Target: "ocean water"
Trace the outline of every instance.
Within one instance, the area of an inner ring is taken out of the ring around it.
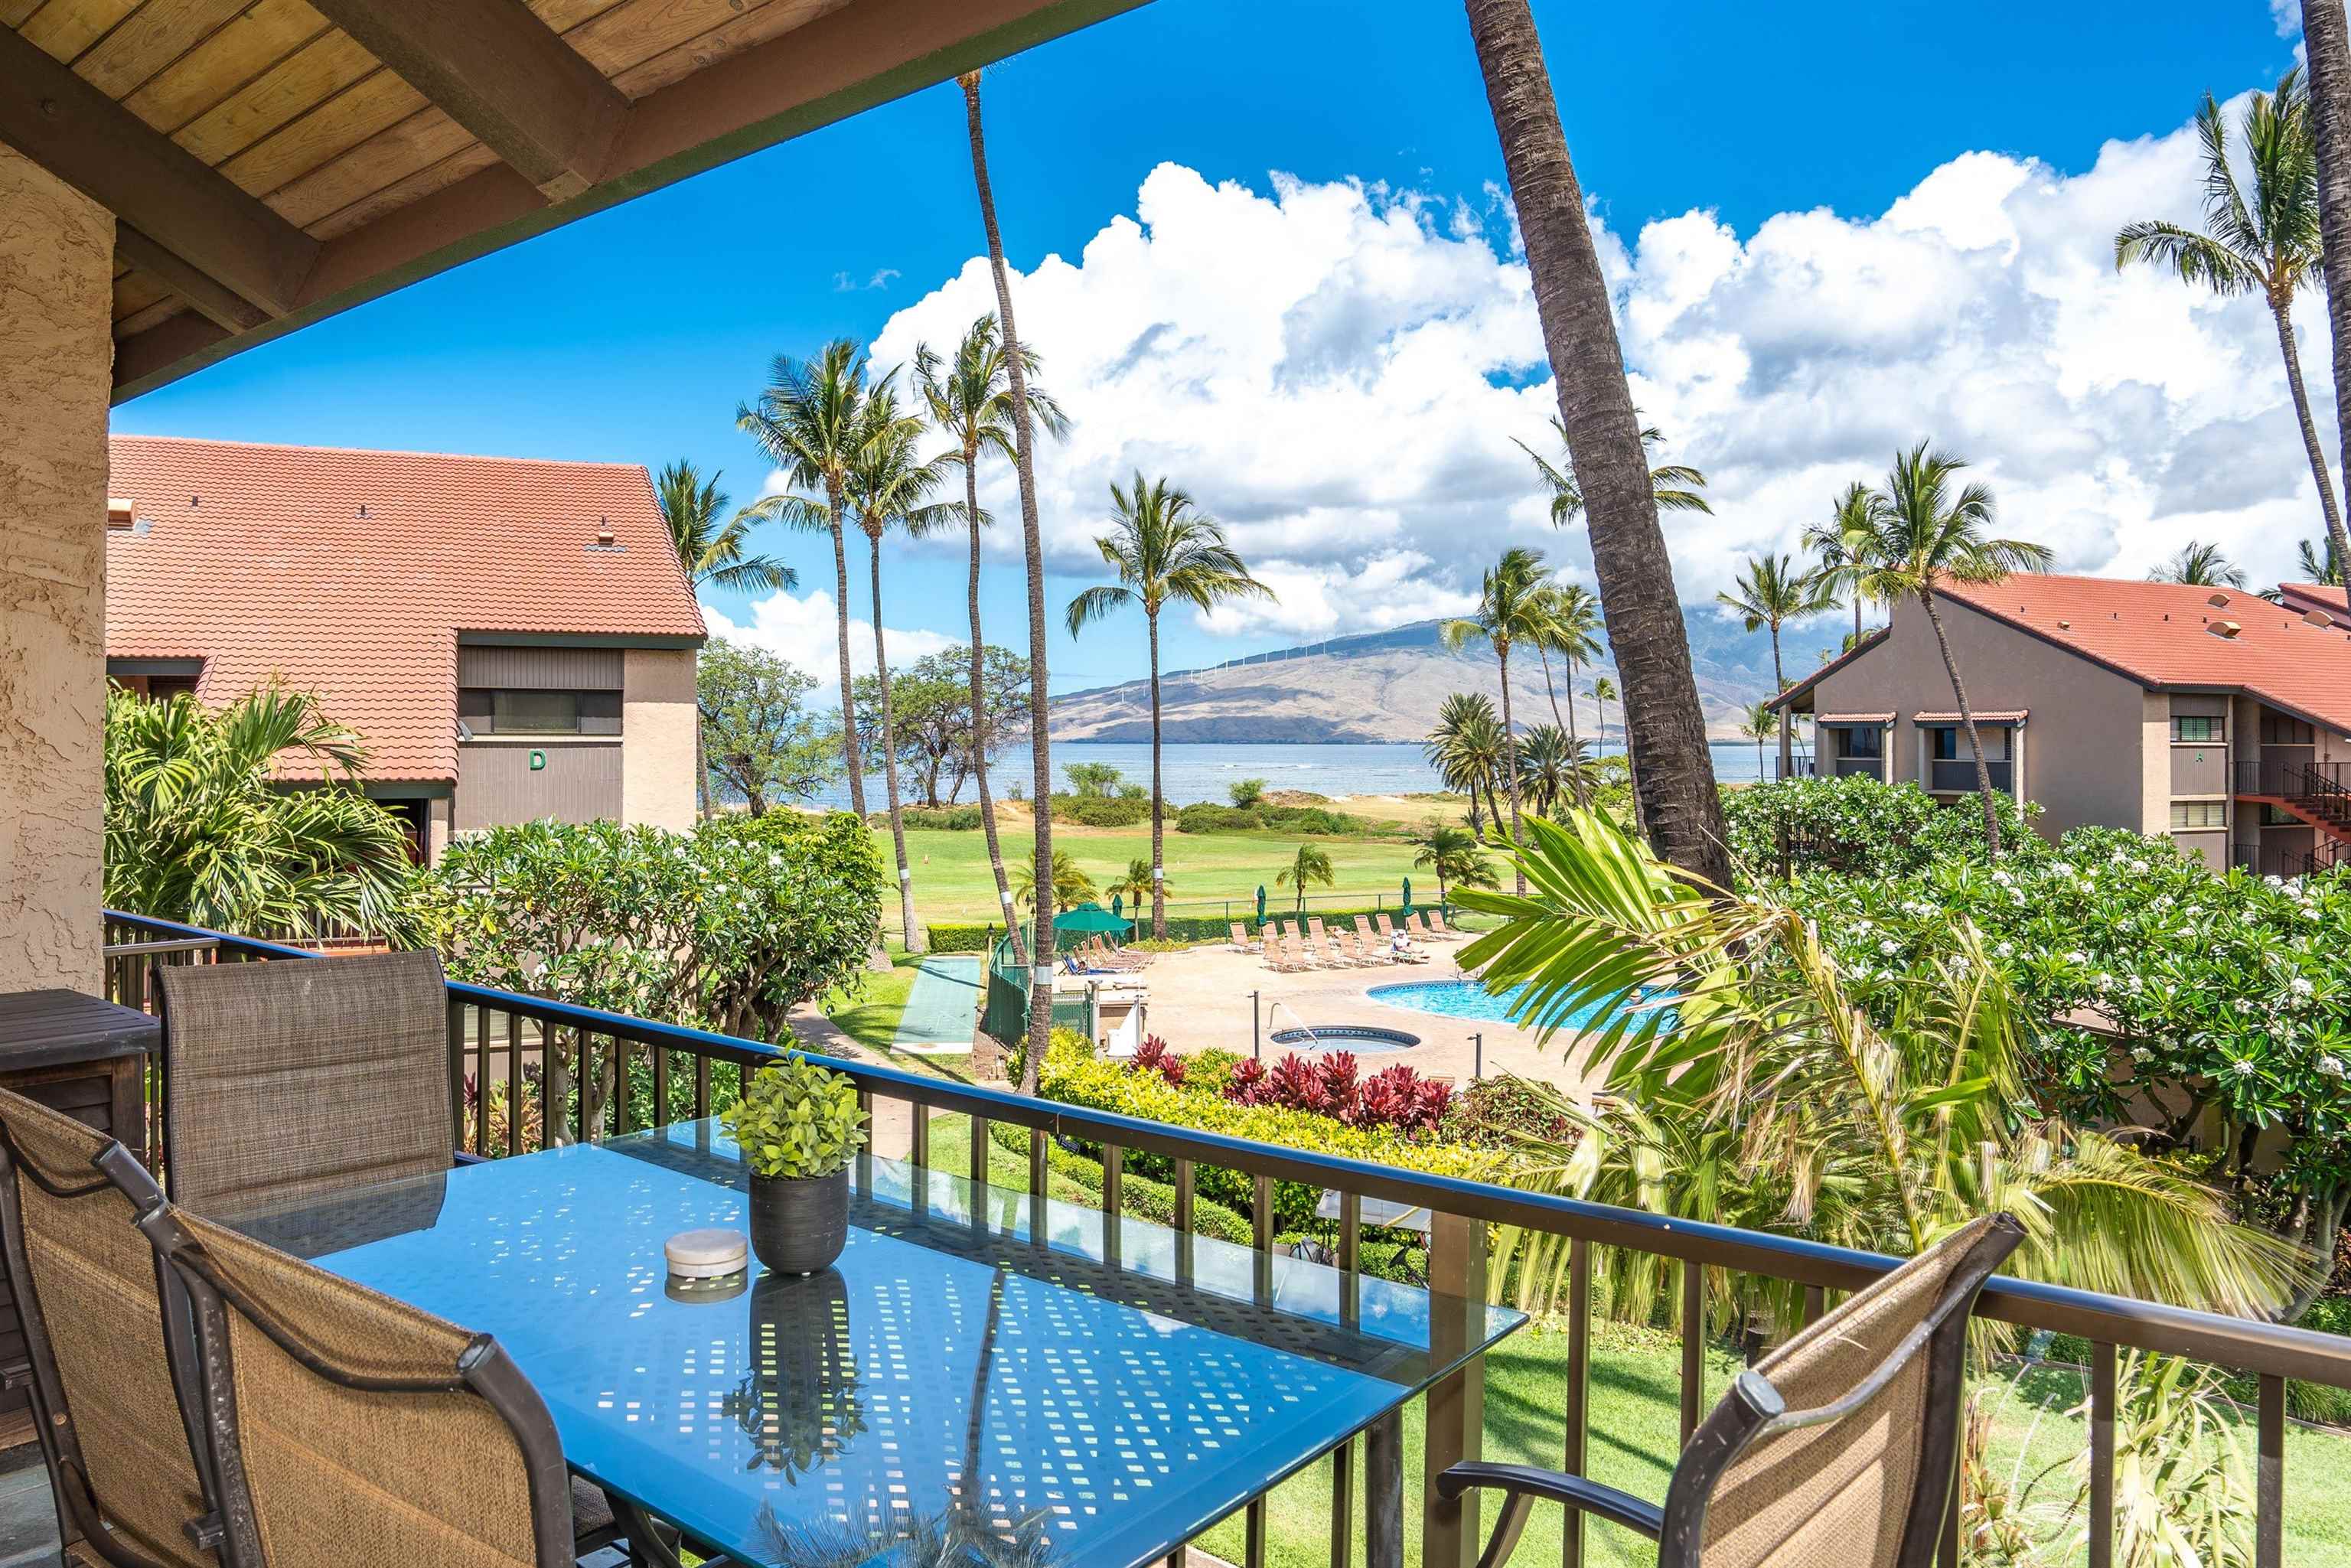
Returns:
[[[1226,801],[1230,785],[1247,778],[1263,778],[1269,789],[1303,790],[1332,797],[1350,794],[1397,794],[1440,789],[1443,786],[1416,744],[1168,744],[1162,748],[1165,798],[1183,805],[1201,800]],[[1148,784],[1151,760],[1148,743],[1063,742],[1052,747],[1057,789],[1066,789],[1066,767],[1072,763],[1105,763],[1121,769],[1128,782]],[[1716,777],[1726,782],[1750,782],[1759,778],[1757,752],[1751,742],[1716,742],[1711,747]],[[1032,765],[1025,748],[1003,753],[990,768],[990,785],[1001,795],[1016,783],[1027,794]],[[869,779],[869,809],[883,808],[883,786],[878,772]],[[842,781],[820,799],[825,805],[846,806],[848,790]],[[967,803],[976,800],[976,791],[967,782],[959,799]],[[902,789],[911,801],[913,781],[902,775]],[[1612,740],[1604,754],[1620,754],[1623,747]],[[1768,767],[1773,751],[1767,744],[1765,760]]]

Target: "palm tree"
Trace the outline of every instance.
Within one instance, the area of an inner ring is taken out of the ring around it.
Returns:
[[[1296,851],[1292,862],[1276,874],[1276,886],[1291,886],[1296,891],[1296,910],[1302,915],[1307,886],[1311,883],[1327,887],[1335,883],[1335,873],[1328,852],[1311,844],[1301,844]]]
[[[1768,887],[1734,901],[1662,865],[1604,817],[1579,810],[1565,823],[1537,822],[1523,851],[1542,894],[1528,900],[1470,892],[1458,902],[1505,920],[1458,955],[1497,991],[1518,987],[1514,1020],[1545,1042],[1601,1011],[1625,1020],[1593,1040],[1586,1071],[1605,1074],[1597,1113],[1566,1110],[1577,1136],[1522,1166],[1522,1184],[1567,1195],[1869,1249],[1917,1253],[1979,1214],[2007,1210],[2027,1228],[2011,1270],[2056,1284],[2267,1317],[2305,1272],[2291,1242],[2231,1220],[2223,1197],[2186,1172],[2112,1139],[2019,1116],[2034,1024],[1968,927],[1954,931],[1951,953],[1907,975],[1899,1004],[1865,1006],[1853,996],[1804,909],[1775,902]],[[1639,1315],[1667,1280],[1654,1260],[1625,1259],[1604,1286],[1615,1311]],[[1703,1012],[1620,1014],[1626,996],[1652,985],[1708,998]],[[1539,1298],[1564,1264],[1564,1245],[1522,1250],[1515,1278]],[[1786,1322],[1797,1305],[1794,1290],[1747,1281]],[[1496,1248],[1506,1260],[1526,1239],[1505,1231]]]
[[[1584,508],[1583,492],[1576,479],[1563,423],[1555,416],[1549,422],[1559,442],[1561,456],[1550,459],[1514,437],[1513,442],[1529,456],[1551,496],[1550,515],[1553,527],[1566,527],[1583,518]],[[1711,514],[1710,503],[1700,494],[1709,483],[1702,471],[1687,465],[1657,465],[1648,470],[1656,502],[1659,511],[1688,511]],[[1661,444],[1665,438],[1659,426],[1644,425],[1639,437],[1645,447]]]
[[[1784,754],[1786,728],[1779,721],[1779,715],[1768,700],[1750,704],[1743,712],[1740,734],[1756,742],[1759,782],[1766,778],[1764,743],[1776,736],[1782,737]],[[1788,774],[1787,759],[1783,754],[1782,774],[1784,779]]]
[[[1132,858],[1123,875],[1102,889],[1103,893],[1115,898],[1123,898],[1127,908],[1139,909],[1144,901],[1151,896],[1155,884],[1150,860],[1143,857]],[[1163,893],[1171,895],[1173,891],[1164,875],[1156,883]]]
[[[2351,43],[2343,9],[2324,0],[2303,0],[2301,10],[2309,72],[2308,97],[2316,168],[2323,269],[2328,308],[2335,385],[2351,385]],[[2337,396],[2338,439],[2347,472],[2351,472],[2351,401]],[[2351,549],[2339,547],[2335,559],[2351,561]]]
[[[871,434],[863,415],[868,369],[864,350],[850,339],[829,341],[812,361],[776,356],[768,384],[754,405],[738,405],[737,424],[795,486],[814,496],[786,494],[767,497],[750,509],[801,528],[831,534],[836,567],[837,650],[844,757],[853,811],[862,820],[867,811],[862,760],[858,750],[850,652],[848,570],[846,561],[844,500],[860,443]]]
[[[2227,125],[2214,99],[2208,92],[2196,120],[2205,155],[2205,192],[2202,232],[2160,219],[2132,223],[2118,232],[2114,245],[2116,268],[2142,260],[2172,270],[2186,283],[2206,287],[2222,298],[2258,293],[2270,308],[2326,528],[2339,553],[2351,559],[2351,546],[2310,407],[2292,323],[2293,299],[2304,287],[2324,280],[2316,138],[2299,67],[2287,69],[2273,94],[2253,94],[2241,122],[2250,191],[2239,181]]]
[[[744,553],[750,528],[761,516],[752,508],[738,509],[721,526],[719,517],[726,511],[730,497],[718,489],[719,473],[704,481],[692,463],[682,459],[664,467],[655,479],[655,496],[688,582],[697,590],[706,583],[729,591],[791,592],[798,588],[797,573],[777,557]],[[698,814],[706,819],[711,813],[710,791],[701,713],[697,706],[696,775]]]
[[[1432,871],[1437,878],[1440,906],[1449,901],[1449,887],[1493,887],[1496,883],[1495,873],[1483,853],[1478,835],[1465,828],[1432,820],[1426,828],[1414,866]]]
[[[937,528],[953,515],[953,509],[927,499],[946,478],[938,465],[918,460],[914,449],[922,429],[919,420],[901,411],[891,372],[874,383],[864,402],[856,457],[851,466],[845,497],[853,519],[869,542],[872,617],[880,714],[880,739],[905,943],[909,952],[923,952],[925,944],[915,918],[899,785],[892,678],[886,653],[882,581],[883,538],[895,526],[917,535]]]
[[[1541,660],[1547,691],[1557,724],[1561,716],[1556,691],[1552,683],[1550,654],[1558,653],[1566,667],[1570,685],[1564,722],[1566,734],[1573,739],[1577,734],[1573,685],[1582,665],[1600,654],[1602,621],[1598,601],[1588,590],[1574,582],[1555,582],[1545,586],[1542,600],[1542,632],[1534,641]]]
[[[1593,565],[1624,693],[1627,737],[1644,821],[1665,858],[1726,887],[1732,879],[1725,828],[1671,560],[1658,517],[1657,496],[1614,323],[1612,300],[1567,146],[1528,0],[1467,0],[1467,15],[1504,160],[1579,496],[1586,509]]]
[[[2189,540],[2173,557],[2149,572],[2149,580],[2185,585],[2243,589],[2249,584],[2246,573],[2226,558],[2220,545]]]
[[[1483,785],[1493,821],[1500,821],[1498,784],[1505,742],[1503,730],[1491,701],[1481,693],[1454,693],[1442,702],[1437,726],[1423,745],[1424,755],[1437,769],[1446,789],[1468,794],[1473,828],[1480,811],[1479,790]]]
[[[305,936],[341,925],[376,936],[401,936],[407,928],[413,869],[411,838],[402,821],[356,787],[366,758],[358,734],[327,717],[314,696],[273,686],[254,691],[218,711],[208,711],[188,694],[154,703],[118,687],[108,691],[104,718],[103,889],[105,906],[161,919],[266,936]],[[318,788],[287,789],[275,781],[280,768],[314,772]]]
[[[977,319],[958,344],[951,360],[944,360],[926,345],[918,347],[915,362],[918,385],[933,421],[953,444],[935,463],[961,469],[967,492],[962,516],[968,528],[967,608],[970,625],[970,699],[972,706],[974,766],[986,845],[1001,904],[1009,914],[1011,901],[987,770],[989,742],[984,685],[984,643],[980,611],[981,530],[990,520],[978,506],[977,473],[983,451],[1011,457],[1015,453],[1009,375],[1011,356],[1004,349],[993,314]],[[1070,423],[1055,400],[1031,386],[1028,400],[1037,424],[1057,440],[1066,434]],[[1015,922],[1008,922],[1017,960],[1026,963],[1026,945]],[[1024,372],[1033,375],[1038,361],[1033,351],[1022,350]]]
[[[1545,622],[1543,591],[1549,573],[1539,552],[1514,546],[1482,578],[1479,605],[1471,618],[1444,622],[1439,630],[1447,647],[1457,649],[1480,639],[1494,648],[1500,674],[1502,726],[1506,740],[1502,758],[1511,838],[1516,840],[1520,821],[1520,795],[1510,679],[1510,653],[1514,643],[1540,641]]]
[[[1854,584],[1854,573],[1874,529],[1876,493],[1864,482],[1854,481],[1839,495],[1829,517],[1807,527],[1802,542],[1820,559],[1820,573],[1827,589],[1834,593],[1850,592],[1854,619],[1854,638],[1857,642],[1864,631],[1863,617],[1865,596]]]
[[[1067,908],[1096,899],[1100,889],[1066,850],[1056,851],[1051,864],[1050,905]],[[1034,868],[1024,863],[1012,870],[1015,906],[1029,909],[1036,908],[1036,876]],[[1050,927],[1041,952],[1051,952]]]
[[[1027,381],[1027,362],[1017,329],[1008,275],[987,158],[978,71],[973,70],[957,77],[966,102],[967,139],[997,302],[997,317],[1005,361],[1028,586],[1028,613],[1029,629],[1031,798],[1036,803],[1032,880],[1051,864],[1049,647],[1044,557],[1033,463],[1032,412]],[[1036,916],[1027,1039],[1019,1089],[1032,1095],[1050,1041],[1051,1020],[1051,911],[1040,905]]]
[[[1906,454],[1897,454],[1881,497],[1879,516],[1856,579],[1857,588],[1890,604],[1899,597],[1916,598],[1933,627],[1973,758],[1987,831],[1988,856],[1997,860],[2001,848],[1991,785],[1972,710],[1935,601],[1945,582],[1987,583],[2014,572],[2047,570],[2052,552],[2035,542],[1985,537],[1996,509],[1989,487],[1974,483],[1954,489],[1956,476],[1968,465],[1963,459],[1932,450],[1924,440]]]
[[[2329,586],[2346,586],[2346,578],[2343,563],[2346,559],[2335,552],[2330,541],[2298,540],[2299,565],[2304,580]]]
[[[1118,572],[1119,583],[1088,588],[1069,603],[1066,621],[1071,636],[1121,607],[1138,603],[1147,618],[1152,715],[1151,833],[1154,876],[1162,874],[1162,792],[1159,617],[1166,603],[1179,600],[1205,612],[1230,600],[1272,597],[1271,591],[1253,578],[1227,539],[1221,525],[1197,508],[1190,495],[1162,478],[1147,482],[1138,470],[1128,490],[1113,484],[1113,530],[1094,540],[1104,561]],[[1154,937],[1165,938],[1164,894],[1155,890],[1152,901]]]
[[[1604,753],[1606,723],[1606,705],[1617,698],[1617,689],[1614,682],[1606,674],[1595,676],[1589,694],[1594,702],[1597,712],[1598,731],[1596,744]]]
[[[1750,633],[1768,626],[1774,669],[1775,696],[1787,689],[1780,639],[1783,623],[1834,607],[1834,586],[1824,574],[1798,569],[1786,554],[1749,558],[1729,591],[1718,592],[1717,601],[1739,614],[1744,630]],[[1791,727],[1774,726],[1773,730],[1779,737],[1782,777],[1787,776],[1791,757]]]
[[[1564,804],[1583,802],[1586,794],[1587,758],[1583,741],[1565,734],[1557,725],[1531,727],[1519,742],[1519,764],[1530,807],[1538,815],[1555,816]]]

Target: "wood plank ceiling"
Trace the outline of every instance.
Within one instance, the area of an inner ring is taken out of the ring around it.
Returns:
[[[1138,4],[1142,0],[0,0],[0,138],[110,206],[122,222],[113,298],[119,395],[127,395],[455,262]]]

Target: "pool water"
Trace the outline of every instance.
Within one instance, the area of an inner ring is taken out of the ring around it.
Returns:
[[[1506,1023],[1525,990],[1524,985],[1510,987],[1499,993],[1490,993],[1474,980],[1451,979],[1411,982],[1372,987],[1366,994],[1373,999],[1394,1008],[1462,1019]],[[1568,1015],[1562,1026],[1574,1030],[1587,1029],[1601,1019],[1604,1009],[1596,1003]]]

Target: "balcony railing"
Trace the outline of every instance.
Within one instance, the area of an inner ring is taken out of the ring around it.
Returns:
[[[1799,756],[1784,760],[1774,758],[1771,764],[1773,776],[1782,779],[1816,777],[1816,759],[1811,757]]]
[[[1879,1254],[1270,1145],[847,1061],[813,1057],[855,1080],[866,1110],[889,1098],[913,1106],[911,1159],[928,1165],[933,1114],[968,1117],[971,1176],[984,1181],[992,1121],[1027,1129],[1029,1193],[1046,1195],[1050,1144],[1072,1139],[1102,1149],[1103,1208],[1120,1211],[1124,1156],[1142,1150],[1172,1161],[1175,1228],[1192,1233],[1197,1166],[1228,1168],[1253,1177],[1252,1228],[1261,1251],[1274,1241],[1274,1183],[1310,1183],[1339,1195],[1338,1268],[1357,1273],[1364,1199],[1429,1211],[1428,1276],[1433,1287],[1472,1299],[1488,1291],[1487,1227],[1519,1227],[1569,1239],[1564,1469],[1583,1474],[1589,1448],[1593,1248],[1621,1248],[1678,1266],[1679,1432],[1686,1444],[1702,1416],[1707,1272],[1769,1279],[1802,1286],[1807,1322],[1825,1308],[1827,1292],[1858,1290],[1899,1262]],[[714,1070],[759,1065],[784,1053],[778,1046],[455,982],[447,986],[453,1121],[460,1146],[493,1157],[525,1150],[523,1116],[483,1116],[468,1085],[539,1082],[564,1089],[559,1141],[594,1138],[712,1111]],[[2089,1340],[2089,1564],[2112,1568],[2117,1355],[2131,1349],[2187,1356],[2256,1378],[2255,1568],[2283,1568],[2286,1380],[2292,1377],[2351,1390],[2351,1340],[2281,1325],[1996,1276],[1975,1306],[1977,1317]],[[1465,1565],[1475,1559],[1479,1530],[1475,1493],[1452,1507],[1437,1499],[1433,1479],[1452,1463],[1479,1455],[1484,1422],[1482,1371],[1472,1365],[1426,1395],[1422,1563]],[[129,1006],[147,1003],[152,964],[308,959],[306,951],[142,917],[109,914],[108,943],[140,947],[109,965],[109,991]],[[1247,1568],[1267,1561],[1267,1502],[1262,1496],[1246,1508]],[[1334,1521],[1348,1521],[1353,1449],[1334,1455]],[[1569,1568],[1583,1563],[1581,1516],[1571,1524],[1564,1552]],[[1349,1568],[1351,1530],[1332,1531],[1333,1568]],[[1956,1510],[1939,1562],[1959,1564]]]
[[[1834,758],[1832,765],[1834,776],[1838,778],[1859,776],[1884,779],[1885,765],[1883,758]]]
[[[1978,789],[1979,782],[1974,758],[1970,757],[1957,759],[1934,759],[1929,762],[1928,791],[1942,793],[1970,792]],[[2012,789],[2012,763],[2008,759],[1987,759],[1985,764],[1992,789],[2004,792]]]
[[[2234,793],[2285,799],[2303,799],[2351,792],[2351,762],[2286,760],[2274,758],[2238,758],[2234,763]]]

